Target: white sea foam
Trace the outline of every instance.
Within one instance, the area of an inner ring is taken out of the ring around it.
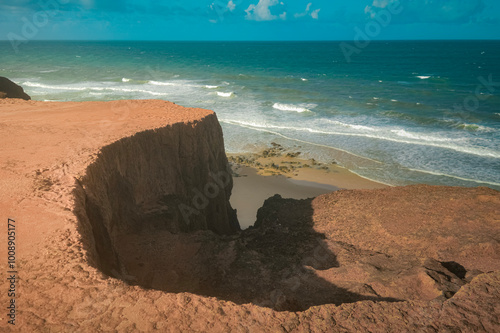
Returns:
[[[297,105],[278,103],[274,103],[273,106],[273,108],[278,110],[285,111],[290,111],[302,113],[303,112],[312,112],[312,111],[305,107],[301,106],[295,106]]]
[[[104,90],[118,91],[121,92],[130,92],[134,93],[135,92],[140,93],[144,93],[156,96],[165,96],[169,94],[164,93],[147,90],[141,89],[132,89],[118,88],[114,88],[108,87],[110,88],[104,88]]]
[[[407,130],[401,129],[397,129],[399,130],[391,130],[392,133],[394,133],[399,136],[416,140],[421,140],[431,142],[447,142],[452,141],[452,139],[446,138],[442,138],[433,136],[418,134],[405,131]]]
[[[339,121],[326,119],[321,119],[321,122],[331,123],[332,124],[348,128],[350,128],[358,130],[373,131],[377,131],[377,129],[372,127],[361,125],[344,123]]]
[[[220,88],[218,86],[214,85],[205,85],[205,88],[209,89],[213,89]]]
[[[49,73],[58,72],[59,70],[60,69],[56,69],[52,70],[44,70],[38,72],[40,73]]]
[[[154,81],[151,80],[147,82],[149,83],[149,84],[161,86],[174,86],[175,84],[170,82],[166,82]]]
[[[332,147],[327,145],[316,143],[295,138],[287,136],[278,132],[270,130],[264,125],[257,124],[234,120],[225,120],[221,119],[220,122],[235,125],[254,130],[274,134],[283,138],[294,141],[313,145],[314,146],[322,147],[326,148],[333,149],[344,152],[350,155],[354,156],[380,164],[382,164],[382,162],[367,157],[361,156],[356,154],[340,148]]]
[[[28,81],[22,84],[25,86],[54,90],[73,91],[109,91],[133,93],[144,93],[157,96],[165,96],[166,94],[161,92],[157,92],[143,89],[134,89],[106,86],[108,87],[88,86],[67,86],[51,85],[47,85]]]
[[[461,124],[457,124],[455,127],[460,129],[472,131],[483,132],[496,132],[497,130],[493,128],[480,125],[476,124],[462,123]]]
[[[428,79],[432,76],[415,76],[418,78],[424,80],[424,79]]]
[[[217,95],[221,97],[226,97],[226,98],[234,96],[234,92],[217,92]]]
[[[383,133],[377,132],[377,134],[340,132],[318,130],[312,128],[304,127],[280,126],[268,124],[264,124],[248,123],[239,121],[235,121],[235,124],[245,125],[245,126],[256,129],[265,129],[288,130],[320,134],[345,136],[362,137],[388,141],[392,142],[408,144],[422,146],[426,146],[457,151],[463,153],[485,157],[500,159],[500,152],[483,147],[473,147],[469,146],[452,144],[448,138],[433,138],[439,140],[433,142],[431,137],[408,132],[403,130],[397,130],[389,131],[397,135],[396,137],[384,135]]]
[[[425,170],[409,168],[405,168],[408,170],[435,175],[436,176],[441,176],[453,178],[465,181],[472,182],[480,184],[489,184],[491,185],[500,186],[500,183],[484,181],[477,180],[469,178],[462,177],[443,173]]]
[[[309,80],[305,78],[301,78],[302,81],[307,81]]]
[[[22,85],[30,87],[34,87],[47,89],[58,90],[64,90],[79,91],[83,91],[89,89],[86,87],[77,87],[59,86],[55,86],[42,84],[34,82],[26,81],[28,82],[24,82]]]
[[[129,82],[132,80],[127,78],[122,78],[122,80],[121,81],[125,83],[128,82]]]
[[[397,102],[399,100],[393,99],[390,100],[393,102]]]

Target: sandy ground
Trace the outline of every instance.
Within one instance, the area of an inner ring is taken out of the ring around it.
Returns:
[[[266,199],[276,194],[280,194],[283,198],[304,199],[311,198],[341,189],[369,189],[384,188],[388,186],[359,176],[340,166],[331,164],[327,165],[313,161],[301,159],[295,156],[296,152],[291,153],[281,146],[277,146],[256,154],[229,154],[228,156],[232,163],[234,185],[231,200],[232,207],[236,209],[241,228],[245,229],[254,224],[257,212]],[[270,150],[272,156],[262,156],[269,155]]]
[[[208,110],[184,108],[169,102],[153,100],[99,102],[43,102],[14,99],[0,99],[0,226],[1,232],[0,255],[0,272],[2,279],[0,295],[0,303],[3,309],[10,299],[4,277],[12,269],[7,266],[7,237],[8,219],[15,220],[11,224],[15,230],[15,269],[18,273],[17,295],[19,304],[19,325],[26,324],[30,308],[48,317],[49,309],[44,310],[29,304],[43,301],[40,295],[35,296],[36,284],[24,282],[50,277],[54,282],[63,279],[74,279],[75,274],[69,273],[65,267],[77,259],[78,265],[90,270],[92,276],[101,274],[84,263],[85,254],[77,229],[77,223],[73,213],[74,203],[72,192],[76,180],[84,174],[87,166],[94,161],[101,147],[126,136],[130,136],[140,131],[162,127],[173,123],[199,120],[214,113]],[[40,288],[53,288],[51,294],[65,293],[68,303],[76,301],[79,296],[70,294],[63,285],[46,286]],[[68,249],[63,252],[50,254],[55,241],[58,245],[67,244]],[[1,311],[0,316],[0,331],[5,331],[6,311]],[[59,257],[59,265],[47,259],[46,254],[52,258]]]
[[[376,190],[337,191],[311,200],[295,201],[276,198],[267,207],[268,213],[261,222],[263,228],[251,228],[237,235],[222,237],[206,230],[192,234],[151,233],[144,238],[143,255],[146,264],[170,253],[169,260],[177,266],[169,267],[172,278],[184,282],[193,275],[178,275],[194,265],[200,278],[196,283],[208,290],[212,287],[226,287],[239,293],[194,293],[184,288],[175,291],[130,284],[127,280],[106,276],[89,261],[87,248],[78,229],[73,191],[103,147],[141,131],[165,128],[174,123],[202,122],[214,113],[207,110],[184,108],[168,102],[152,100],[70,103],[0,100],[0,231],[0,307],[0,332],[309,332],[408,331],[429,332],[446,331],[499,332],[500,273],[473,272],[498,270],[498,209],[500,201],[498,192],[490,189],[460,189],[425,186]],[[280,188],[290,195],[314,196],[316,191],[331,190],[312,183],[298,183],[285,177],[315,180],[303,174],[313,173],[324,183],[340,188],[356,185],[350,179],[366,182],[363,186],[384,187],[336,170],[334,166],[292,160],[276,146],[260,162],[253,156],[233,162],[256,169],[235,169],[248,177],[234,178],[248,183],[235,191],[235,198],[246,193],[258,194],[259,200]],[[452,260],[464,265],[473,280],[458,279],[455,273],[427,262],[426,255],[445,262],[454,271]],[[12,219],[16,235],[14,267],[8,267],[6,246],[8,219]],[[7,306],[12,297],[7,294],[12,285],[6,274],[15,274],[16,326],[9,326]],[[458,285],[463,285],[456,294],[428,301],[419,296],[424,290],[433,296],[448,290],[455,292]],[[387,277],[396,278],[397,291],[406,301],[391,301],[394,284]],[[281,312],[261,301],[283,304]],[[229,285],[222,285],[205,272],[224,279]],[[293,299],[307,301],[295,311]]]

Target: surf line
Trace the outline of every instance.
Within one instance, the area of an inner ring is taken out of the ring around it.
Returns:
[[[299,142],[315,146],[317,146],[339,151],[364,160],[368,160],[379,164],[383,164],[383,162],[366,157],[362,156],[356,154],[339,148],[333,147],[327,145],[316,143],[311,142],[299,139],[286,136],[278,132],[273,131],[266,129],[261,129],[231,121],[229,120],[219,120],[221,122],[237,126],[239,126],[253,130],[270,133],[284,138],[288,140]]]

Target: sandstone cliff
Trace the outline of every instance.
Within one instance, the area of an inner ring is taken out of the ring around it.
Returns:
[[[224,149],[221,127],[213,114],[188,124],[178,123],[154,130],[148,130],[120,140],[102,148],[95,162],[88,167],[76,190],[77,200],[75,209],[78,213],[82,233],[91,245],[100,268],[108,274],[114,276],[126,269],[120,256],[122,248],[134,246],[123,242],[126,235],[157,233],[164,231],[175,233],[199,230],[210,230],[218,234],[232,234],[240,229],[234,212],[229,203],[232,186],[232,181]]]
[[[308,200],[270,198],[259,212],[257,226],[240,233],[228,200],[231,192],[231,179],[225,176],[227,162],[223,151],[222,134],[213,111],[188,109],[164,101],[131,101],[68,103],[49,103],[0,99],[0,129],[3,135],[0,151],[0,196],[1,226],[5,231],[7,218],[15,219],[18,247],[16,268],[19,272],[16,327],[9,326],[2,315],[1,330],[26,332],[51,331],[97,332],[102,331],[135,332],[167,331],[230,332],[347,332],[364,331],[407,332],[466,331],[497,332],[500,328],[499,213],[500,192],[483,188],[474,189],[421,186],[375,190],[340,191]],[[0,304],[8,303],[7,293],[0,293]],[[5,260],[0,261],[0,271],[8,271]],[[2,278],[0,289],[8,290],[8,282]],[[6,247],[0,247],[0,257],[6,258]]]

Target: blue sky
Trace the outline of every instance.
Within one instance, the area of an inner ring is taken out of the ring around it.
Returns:
[[[69,0],[3,0],[0,4],[0,39],[24,38],[28,40],[42,39],[129,40],[353,40],[358,31],[368,32],[372,39],[500,39],[500,1],[496,0],[260,0]]]

